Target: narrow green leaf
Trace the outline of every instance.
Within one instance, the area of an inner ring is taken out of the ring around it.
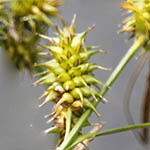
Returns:
[[[68,136],[71,128],[71,124],[72,112],[71,108],[69,106],[67,113],[66,126],[66,130],[64,139],[65,141]]]
[[[72,145],[71,145],[67,148],[64,150],[70,150],[78,144],[85,140],[89,138],[93,138],[97,136],[101,136],[106,135],[118,133],[122,132],[136,129],[141,128],[143,128],[150,127],[150,123],[142,123],[144,124],[139,124],[127,126],[119,128],[112,129],[101,132],[91,133],[79,136],[78,137]]]

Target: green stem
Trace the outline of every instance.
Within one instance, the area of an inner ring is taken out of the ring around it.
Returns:
[[[137,39],[136,39],[131,47],[122,59],[118,65],[110,76],[105,85],[107,85],[100,91],[102,92],[100,92],[103,97],[106,92],[107,92],[109,88],[114,82],[117,78],[121,72],[125,67],[129,61],[142,45],[143,45],[144,41],[144,36],[141,36]],[[65,148],[69,146],[69,145],[72,141],[73,139],[81,128],[83,124],[91,114],[92,110],[90,109],[88,109],[88,110],[84,112],[84,113],[80,118],[76,124],[73,128],[68,136],[68,138],[60,145],[59,150],[65,150]],[[99,102],[98,100],[96,103],[95,101],[95,106],[97,106]]]
[[[105,135],[114,134],[122,132],[136,129],[141,128],[143,128],[150,127],[150,123],[142,123],[144,124],[139,124],[127,126],[119,128],[112,129],[105,131],[101,132],[91,133],[79,136],[73,144],[66,148],[66,150],[70,150],[78,144],[87,139],[92,138],[92,139],[97,136],[101,136]]]
[[[125,67],[134,55],[139,49],[143,44],[144,42],[144,38],[145,40],[144,36],[140,36],[139,38],[135,40],[133,44],[125,55],[119,63],[118,65],[112,73],[107,81],[105,85],[107,85],[101,90],[101,94],[103,95],[107,92],[109,88],[114,82]]]

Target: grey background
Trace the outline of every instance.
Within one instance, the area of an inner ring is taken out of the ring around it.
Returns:
[[[37,97],[41,95],[45,88],[41,87],[33,88],[31,84],[33,80],[27,72],[23,73],[19,73],[14,69],[7,58],[7,54],[0,50],[0,150],[53,150],[55,143],[55,135],[46,135],[42,132],[50,126],[45,124],[46,121],[43,116],[50,112],[51,105],[38,109],[38,101],[36,101]],[[61,13],[69,24],[75,12],[77,14],[76,29],[77,32],[81,32],[91,25],[96,24],[96,28],[91,32],[88,35],[86,42],[89,45],[100,45],[102,49],[108,50],[108,54],[96,55],[94,58],[90,59],[100,65],[113,68],[117,65],[120,60],[130,46],[132,42],[125,42],[127,35],[118,35],[117,32],[119,29],[118,25],[119,25],[125,16],[122,16],[123,12],[119,9],[122,1],[116,0],[107,1],[103,0],[65,0],[64,4],[61,8]],[[104,129],[110,129],[127,125],[123,111],[123,99],[126,86],[130,76],[139,61],[134,57],[108,92],[105,98],[109,99],[109,103],[105,104],[100,104],[98,108],[102,117],[102,121],[106,122]],[[142,150],[143,148],[135,139],[131,131],[97,138],[90,144],[90,149],[97,150]],[[140,114],[140,107],[142,99],[143,90],[145,82],[147,66],[145,66],[145,70],[141,74],[136,84],[133,94],[132,112],[137,123],[139,122]],[[109,77],[110,72],[100,71],[96,71],[96,76],[100,79],[104,81]],[[94,122],[99,121],[94,114],[91,119]]]

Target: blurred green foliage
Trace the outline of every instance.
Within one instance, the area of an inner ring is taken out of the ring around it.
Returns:
[[[47,30],[47,29],[53,25],[53,22],[51,21],[51,17],[55,17],[59,18],[57,6],[61,5],[61,2],[56,0],[24,0],[26,1],[20,0],[0,0],[0,46],[8,52],[10,58],[17,68],[19,70],[24,70],[25,68],[31,71],[33,70],[33,64],[38,61],[40,57],[38,54],[41,50],[38,45],[39,39],[40,37],[36,35],[38,34],[36,33],[40,33],[44,34]]]

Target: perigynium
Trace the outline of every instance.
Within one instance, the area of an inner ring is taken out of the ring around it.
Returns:
[[[39,60],[41,56],[38,55],[39,51],[42,49],[38,47],[39,37],[35,34],[39,33],[43,33],[43,35],[52,24],[53,26],[52,20],[51,22],[51,17],[59,18],[57,6],[61,4],[59,1],[55,0],[4,0],[0,0],[0,46],[5,49],[8,53],[12,61],[19,70],[28,69],[29,69],[31,72],[33,68],[33,64]]]
[[[50,119],[46,122],[49,123],[53,122],[52,127],[46,130],[45,129],[45,133],[59,133],[60,137],[58,144],[59,145],[66,139],[70,131],[74,126],[82,114],[89,108],[93,110],[99,118],[100,115],[93,104],[94,101],[98,101],[98,98],[103,98],[98,92],[99,88],[104,85],[102,81],[99,80],[94,76],[93,71],[96,69],[100,69],[107,70],[109,69],[97,65],[93,63],[88,62],[91,56],[98,53],[106,53],[102,50],[91,50],[97,48],[93,46],[85,46],[84,41],[88,32],[93,29],[94,26],[81,33],[75,33],[75,26],[74,28],[75,16],[70,26],[68,28],[65,24],[62,29],[56,26],[58,37],[48,37],[42,36],[50,41],[51,45],[42,47],[49,49],[50,53],[49,53],[53,58],[49,61],[38,64],[35,64],[35,66],[41,66],[45,67],[45,71],[39,74],[43,76],[39,80],[33,83],[33,85],[47,85],[47,89],[39,99],[39,100],[44,99],[42,103],[38,106],[41,107],[49,102],[53,102],[54,104],[52,112],[48,115],[44,116]],[[82,127],[91,125],[89,121],[85,121]],[[76,135],[82,135],[81,129]]]

